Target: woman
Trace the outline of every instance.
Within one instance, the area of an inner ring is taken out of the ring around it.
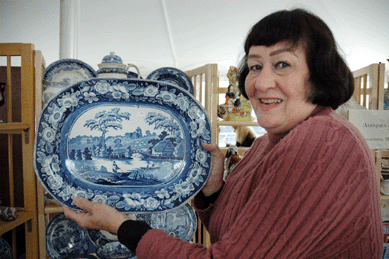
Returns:
[[[102,228],[118,234],[119,240],[137,253],[138,258],[320,258],[381,258],[383,247],[383,231],[381,219],[378,188],[372,154],[363,138],[356,128],[333,111],[353,94],[353,79],[350,71],[338,52],[331,32],[321,19],[303,10],[298,10],[276,12],[259,21],[251,30],[245,42],[245,56],[240,68],[239,86],[243,95],[249,99],[257,116],[259,125],[267,129],[267,134],[257,139],[241,161],[234,169],[225,184],[222,179],[224,157],[216,145],[205,144],[204,148],[212,153],[214,160],[210,179],[194,201],[197,212],[210,233],[212,245],[207,248],[170,237],[161,230],[151,229],[144,223],[128,220],[124,215],[105,205],[95,204],[82,199],[74,199],[75,204],[89,213],[78,213],[66,208],[65,214],[85,227]],[[104,215],[111,215],[108,220],[103,220]]]

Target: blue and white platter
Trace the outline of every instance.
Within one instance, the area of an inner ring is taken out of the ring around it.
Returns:
[[[171,83],[180,87],[186,90],[192,94],[193,96],[194,92],[194,88],[191,79],[182,71],[178,69],[171,67],[163,67],[155,70],[148,75],[146,79],[151,80],[165,81],[166,82]]]
[[[150,213],[150,218],[148,222],[152,228],[164,230],[168,234],[174,237],[176,237],[188,242],[192,239],[196,231],[197,227],[197,218],[193,208],[189,204],[185,204],[185,205],[166,212]]]
[[[59,213],[50,220],[46,228],[46,250],[47,254],[50,259],[77,258],[85,255],[88,253],[89,245],[89,238],[86,229],[81,228],[77,223],[67,218],[63,213]]]
[[[211,126],[206,111],[188,92],[171,84],[152,80],[130,79],[93,79],[72,85],[50,100],[41,113],[36,136],[34,161],[36,173],[40,181],[50,194],[62,204],[77,210],[72,201],[75,196],[84,197],[91,201],[105,203],[123,212],[156,212],[169,210],[187,202],[195,196],[202,188],[209,176],[211,164],[211,155],[205,151],[201,144],[211,142]]]
[[[62,59],[57,61],[50,64],[44,71],[43,79],[50,83],[65,83],[69,86],[75,83],[97,77],[97,73],[91,66],[80,60],[76,59]]]

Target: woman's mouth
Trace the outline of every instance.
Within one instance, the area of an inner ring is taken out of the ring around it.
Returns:
[[[278,99],[260,99],[260,102],[267,105],[273,105],[278,104],[282,102],[282,100]]]
[[[279,106],[283,101],[282,99],[267,98],[265,99],[259,99],[259,106],[262,111],[269,111]]]

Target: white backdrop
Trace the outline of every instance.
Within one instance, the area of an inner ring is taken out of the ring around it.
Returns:
[[[250,27],[260,19],[271,12],[281,9],[289,9],[295,7],[303,7],[315,13],[325,20],[332,30],[344,55],[352,70],[374,63],[385,62],[389,55],[389,0],[339,0],[335,1],[319,0],[301,0],[297,1],[277,0],[268,1],[260,0],[94,0],[80,0],[80,6],[78,46],[78,58],[87,63],[97,70],[102,58],[111,51],[122,57],[124,63],[134,63],[139,67],[144,77],[156,68],[167,66],[175,66],[182,70],[192,69],[207,63],[218,63],[221,78],[226,75],[229,65],[236,65],[242,53],[243,41]],[[37,50],[41,50],[45,58],[47,65],[59,59],[60,0],[0,0],[0,42],[13,42],[34,43]]]

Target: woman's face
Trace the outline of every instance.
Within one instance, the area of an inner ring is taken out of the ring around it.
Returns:
[[[269,47],[263,46],[252,46],[249,51],[247,62],[249,70],[245,83],[245,89],[255,112],[260,126],[264,127],[269,133],[283,133],[289,131],[307,118],[315,108],[317,106],[306,100],[310,89],[309,77],[310,77],[304,48],[298,45],[293,48],[288,43],[282,42]]]

